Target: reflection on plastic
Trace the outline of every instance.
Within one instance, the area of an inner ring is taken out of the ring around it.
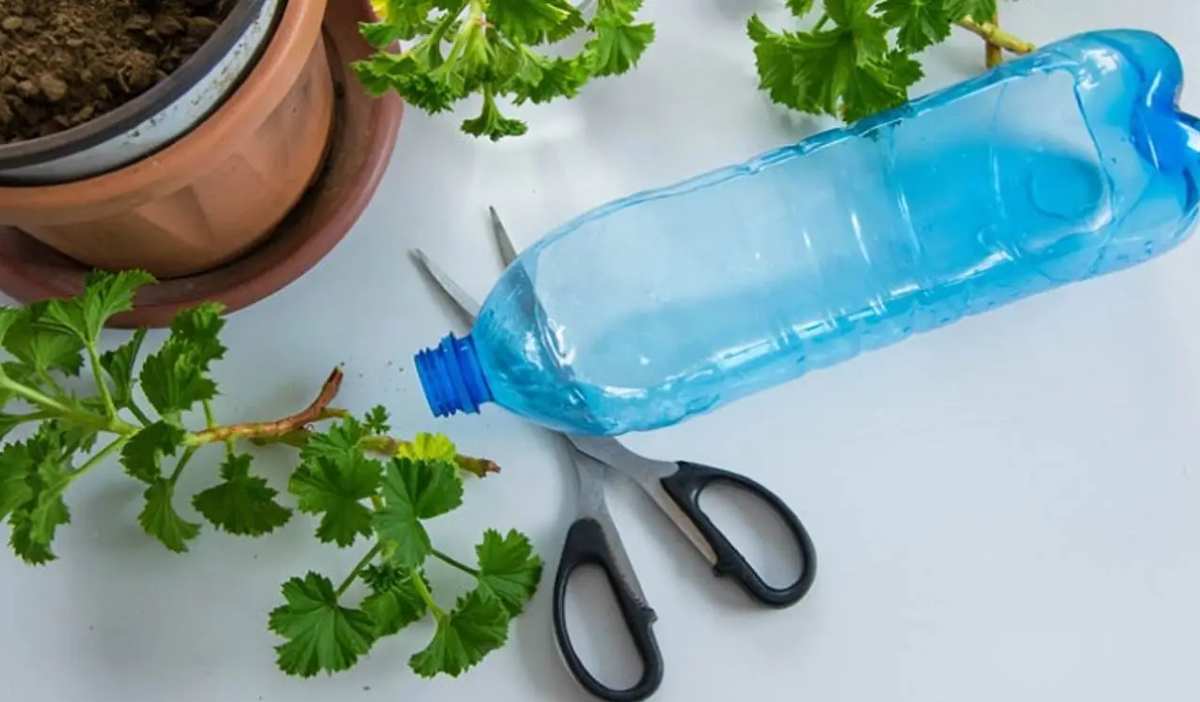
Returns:
[[[551,427],[591,435],[658,428],[807,372],[1034,293],[1136,264],[1181,242],[1196,219],[1200,146],[1199,122],[1176,108],[1183,72],[1176,52],[1158,36],[1132,30],[1080,35],[897,110],[662,190],[641,193],[599,208],[559,228],[519,257],[489,295],[470,337],[419,354],[416,365],[435,414],[476,410],[490,400]]]

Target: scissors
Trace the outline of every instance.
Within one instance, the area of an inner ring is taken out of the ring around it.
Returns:
[[[555,580],[553,598],[553,620],[558,647],[570,672],[585,689],[600,699],[615,702],[641,701],[655,692],[663,677],[663,661],[652,627],[658,616],[650,607],[606,505],[605,484],[608,472],[616,472],[634,480],[713,567],[715,576],[730,576],[757,602],[777,609],[797,603],[810,589],[816,573],[816,557],[812,543],[801,521],[779,497],[748,477],[729,471],[689,462],[655,460],[637,454],[612,437],[581,436],[557,432],[568,442],[578,477],[578,515],[567,534]],[[600,682],[587,669],[574,648],[565,621],[565,602],[568,583],[576,568],[586,565],[600,566],[606,576],[643,665],[642,677],[631,687],[616,690]],[[781,589],[768,585],[699,506],[699,495],[710,485],[720,482],[744,491],[763,502],[783,520],[794,539],[801,566],[797,581]],[[413,257],[459,309],[468,325],[472,325],[481,306],[418,248]],[[505,266],[517,257],[516,250],[494,208],[490,210],[493,234]]]

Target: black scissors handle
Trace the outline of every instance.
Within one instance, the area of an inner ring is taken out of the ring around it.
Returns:
[[[596,519],[585,517],[576,521],[569,530],[557,572],[554,586],[553,617],[556,638],[567,667],[580,684],[595,697],[612,702],[633,702],[646,699],[658,689],[663,676],[663,661],[652,627],[657,615],[620,575],[616,560],[605,536],[604,527]],[[566,625],[565,610],[567,586],[571,576],[577,568],[584,565],[598,565],[604,572],[621,611],[622,616],[639,654],[643,667],[641,678],[631,687],[624,689],[614,689],[603,684],[590,673],[575,651]]]
[[[717,577],[732,576],[751,597],[766,605],[780,608],[792,605],[804,597],[813,583],[816,572],[816,554],[811,540],[801,521],[779,497],[752,479],[736,473],[703,465],[680,461],[677,472],[661,479],[661,485],[685,514],[697,527],[716,555],[714,572]],[[717,482],[724,483],[749,493],[769,506],[785,523],[794,538],[800,557],[800,572],[796,581],[787,587],[777,588],[768,585],[701,508],[699,504],[700,495],[708,487]]]

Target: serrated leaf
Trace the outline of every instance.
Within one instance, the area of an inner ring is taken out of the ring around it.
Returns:
[[[624,73],[636,65],[645,51],[655,38],[655,29],[652,23],[629,24],[600,16],[591,23],[597,35],[586,44],[585,48],[589,55],[592,73],[597,76],[610,76]]]
[[[434,434],[422,432],[417,434],[411,442],[400,446],[395,457],[409,459],[415,461],[454,461],[457,457],[457,449],[449,438],[441,434]]]
[[[269,628],[288,641],[276,647],[278,667],[286,673],[303,677],[311,677],[322,671],[329,673],[345,670],[354,665],[358,658],[368,652],[374,640],[374,623],[364,611],[340,606],[332,584],[328,579],[310,571],[304,578],[292,578],[284,584],[282,590],[286,604],[272,611],[269,618]]]
[[[145,427],[132,437],[121,450],[121,462],[128,475],[146,483],[154,484],[163,476],[162,461],[164,456],[173,456],[182,444],[186,433],[175,425],[160,421]]]
[[[249,455],[234,455],[227,458],[221,469],[222,483],[199,493],[193,497],[193,507],[218,528],[237,535],[259,536],[270,532],[286,523],[292,513],[275,501],[276,491],[269,487],[265,479],[251,476],[249,470],[252,460]]]
[[[798,18],[803,18],[812,8],[815,0],[785,0],[785,4],[792,13],[792,14]]]
[[[136,364],[141,347],[147,334],[147,329],[137,329],[129,341],[115,349],[101,355],[101,365],[112,380],[114,384],[111,395],[114,405],[118,408],[127,407],[132,402],[133,394]]]
[[[461,504],[463,485],[454,464],[444,461],[415,461],[398,457],[389,463],[383,483],[384,508],[376,511],[374,517],[374,530],[389,544],[391,557],[404,568],[417,568],[431,552],[432,547],[428,534],[420,522],[447,512]]]
[[[918,52],[947,38],[951,30],[951,20],[946,10],[945,0],[883,0],[877,8],[882,12],[883,20],[889,25],[898,29],[897,38],[900,47],[909,52]]]
[[[376,638],[394,634],[427,614],[427,604],[412,582],[413,578],[421,577],[428,591],[431,587],[420,570],[403,570],[391,564],[379,566],[373,566],[365,571],[363,577],[372,589],[372,594],[364,599],[361,607],[371,618],[375,625],[373,632]]]
[[[183,519],[176,511],[172,503],[174,496],[174,484],[167,480],[159,478],[143,493],[146,503],[138,518],[139,523],[147,533],[159,540],[166,548],[177,553],[183,553],[188,550],[186,541],[196,538],[199,532],[200,525]]]
[[[536,45],[548,41],[554,42],[566,38],[585,26],[585,22],[579,10],[569,0],[491,0],[488,9],[488,17],[500,32],[516,43]]]
[[[326,432],[312,432],[301,450],[301,460],[305,462],[321,458],[329,458],[340,460],[362,453],[359,447],[362,440],[368,436],[366,428],[354,417],[345,417],[338,424],[332,425]]]
[[[506,137],[524,135],[527,130],[527,125],[522,121],[505,117],[500,111],[491,95],[485,95],[481,113],[476,118],[465,120],[462,124],[462,130],[466,133],[480,137],[487,137],[494,142]]]
[[[31,473],[37,468],[26,443],[12,443],[4,446],[0,453],[0,520],[2,520],[34,498],[34,489],[26,482]]]
[[[372,532],[372,512],[360,502],[378,493],[383,468],[380,463],[355,452],[348,456],[319,456],[306,461],[296,470],[289,482],[289,491],[298,498],[298,507],[302,512],[322,515],[316,534],[322,542],[334,542],[343,547],[351,545],[357,536],[370,536]]]
[[[508,615],[498,599],[484,595],[477,590],[459,599],[454,610],[439,620],[434,638],[427,647],[410,658],[410,666],[415,673],[426,678],[442,673],[456,677],[479,662],[488,653],[503,645],[507,638]]]
[[[391,428],[389,422],[389,413],[383,406],[377,405],[370,410],[366,416],[364,422],[364,427],[369,433],[377,435],[383,435],[388,433]]]
[[[75,334],[56,325],[43,322],[48,303],[38,303],[18,312],[12,320],[4,338],[4,348],[33,372],[24,374],[23,380],[36,383],[40,381],[39,374],[57,370],[71,376],[78,375],[83,363],[82,351],[85,345]]]
[[[5,455],[15,466],[24,464],[24,480],[29,493],[14,487],[20,494],[28,496],[25,502],[14,507],[9,515],[11,529],[10,544],[19,557],[30,564],[39,565],[55,559],[51,546],[58,527],[70,522],[70,513],[61,495],[71,480],[70,460],[74,445],[64,444],[64,433],[57,422],[49,421],[39,426],[37,433],[18,448],[5,450]],[[21,472],[21,468],[9,467],[15,472]]]
[[[72,299],[51,301],[46,310],[46,316],[64,329],[71,331],[85,344],[95,344],[105,323],[114,315],[133,309],[134,295],[139,288],[155,282],[154,277],[145,271],[134,270],[115,273],[96,271],[87,277],[83,294]]]
[[[535,593],[542,571],[542,560],[535,554],[527,537],[516,530],[511,530],[503,538],[498,531],[490,529],[485,532],[482,542],[475,547],[479,566],[478,582],[480,590],[498,599],[510,616],[517,616]]]
[[[141,386],[147,398],[162,416],[173,418],[190,409],[198,402],[212,399],[217,393],[216,385],[208,376],[210,363],[223,357],[225,350],[219,340],[219,334],[224,324],[221,314],[223,307],[215,303],[208,303],[179,314],[172,323],[171,334],[158,351],[147,358],[140,374]]]

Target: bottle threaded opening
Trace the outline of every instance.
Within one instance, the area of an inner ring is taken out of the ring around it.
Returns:
[[[444,338],[438,346],[418,352],[415,357],[415,365],[426,399],[433,414],[438,417],[451,416],[459,412],[478,413],[480,405],[493,399],[479,363],[474,343],[470,335],[460,339],[451,334]]]

